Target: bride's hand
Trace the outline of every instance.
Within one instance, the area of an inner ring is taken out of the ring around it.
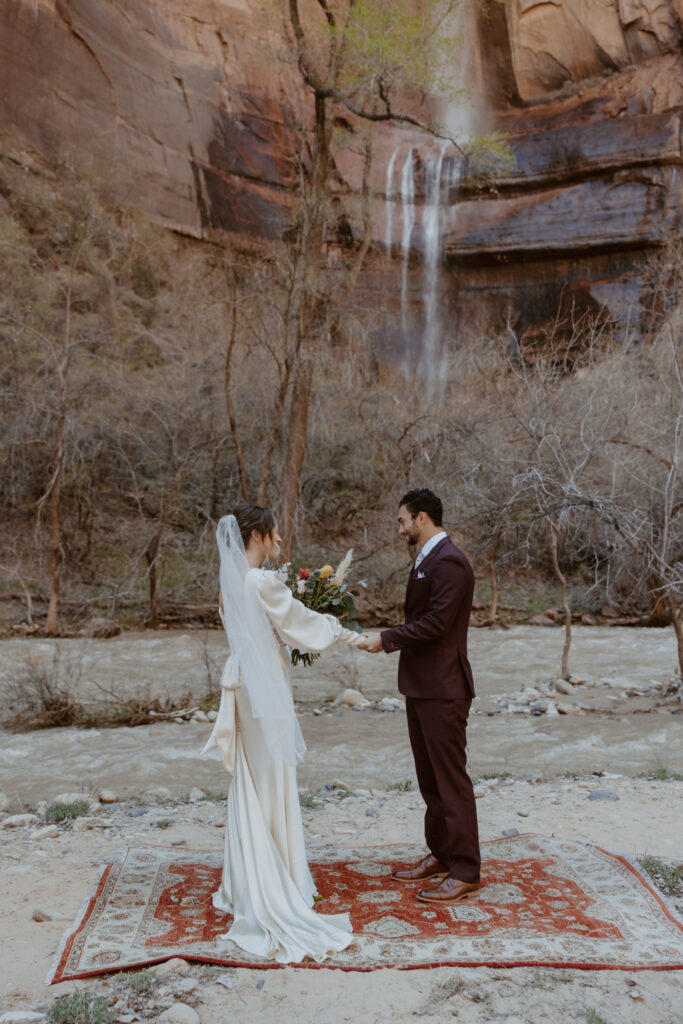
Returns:
[[[382,651],[383,647],[380,635],[373,639],[368,634],[363,634],[363,638],[358,645],[358,648],[368,653],[378,653]]]

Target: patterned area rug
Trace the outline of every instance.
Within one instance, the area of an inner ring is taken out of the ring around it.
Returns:
[[[483,843],[483,890],[478,896],[448,907],[437,907],[415,900],[416,886],[391,882],[390,873],[395,866],[416,860],[423,852],[413,847],[337,848],[314,854],[313,873],[323,900],[318,906],[323,913],[351,912],[355,943],[321,965],[306,962],[301,966],[369,970],[385,967],[415,968],[439,966],[543,966],[594,969],[683,969],[683,925],[643,875],[624,859],[587,844],[530,835]],[[178,957],[230,966],[281,967],[249,956],[220,936],[228,930],[230,918],[212,908],[211,895],[219,886],[223,853],[149,847],[128,849],[120,862],[108,864],[78,923],[63,941],[50,979],[53,983]]]

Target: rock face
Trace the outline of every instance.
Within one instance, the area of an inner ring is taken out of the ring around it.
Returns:
[[[681,225],[683,62],[681,51],[683,0],[507,0],[470,27],[468,45],[486,103],[476,125],[507,132],[517,168],[492,190],[478,191],[470,182],[450,190],[441,212],[439,242],[446,260],[439,286],[441,305],[456,324],[483,307],[522,335],[555,320],[559,308],[632,320],[642,301],[641,259]],[[123,200],[137,204],[168,225],[199,237],[225,231],[260,239],[279,238],[286,224],[296,172],[297,142],[290,125],[310,120],[310,105],[294,67],[282,59],[282,32],[270,4],[247,0],[6,0],[0,6],[0,126],[4,147],[26,163],[36,156],[94,168],[108,177]],[[378,251],[388,237],[400,243],[401,223],[386,204],[386,168],[398,144],[420,145],[417,139],[387,131],[377,138],[374,183]],[[426,241],[425,182],[417,181],[414,258],[408,286],[413,305],[420,306]],[[400,275],[370,266],[365,278],[365,291],[400,291]],[[341,182],[357,188],[361,164],[351,156],[339,165]]]
[[[0,127],[23,160],[35,154],[79,167],[90,165],[107,176],[123,200],[139,205],[169,225],[199,236],[214,226],[237,232],[275,236],[281,229],[285,189],[292,179],[291,146],[286,127],[304,100],[287,80],[287,69],[279,65],[275,75],[264,75],[264,67],[276,67],[277,25],[270,26],[258,0],[24,0],[5,0],[0,7]]]

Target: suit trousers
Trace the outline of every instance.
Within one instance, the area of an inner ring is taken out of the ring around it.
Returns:
[[[476,805],[472,783],[466,769],[466,728],[471,699],[430,699],[409,697],[406,701],[408,727],[420,791],[427,806],[425,816],[425,835],[427,847],[452,877],[464,882],[476,882],[480,876],[480,854]]]

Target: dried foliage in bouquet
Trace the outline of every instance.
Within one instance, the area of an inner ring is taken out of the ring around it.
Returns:
[[[287,563],[278,571],[286,585],[297,599],[301,601],[306,607],[320,613],[334,615],[344,627],[359,633],[363,631],[358,622],[359,613],[354,600],[359,594],[358,589],[350,589],[346,581],[353,555],[353,549],[349,549],[335,571],[331,565],[325,565],[319,568],[299,567],[292,563]],[[309,666],[320,657],[319,653],[311,653],[295,649],[291,651],[292,664]],[[366,587],[365,581],[359,581],[357,586]]]

